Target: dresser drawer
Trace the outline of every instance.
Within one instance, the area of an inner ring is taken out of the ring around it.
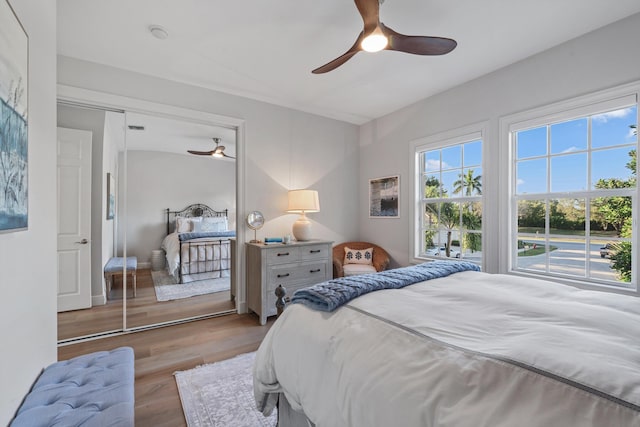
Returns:
[[[329,249],[327,245],[312,245],[306,247],[300,248],[300,260],[304,261],[315,260],[325,260],[329,258]]]
[[[297,247],[283,245],[272,248],[269,248],[266,252],[266,261],[267,265],[283,264],[297,262],[300,258],[300,252],[301,248]]]
[[[323,277],[322,272],[326,269],[319,263],[306,263],[302,264],[286,264],[269,266],[267,272],[267,289],[275,289],[279,283],[286,287],[287,284],[294,283],[306,283],[317,277]]]

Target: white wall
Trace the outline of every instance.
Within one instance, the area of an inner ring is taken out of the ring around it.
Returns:
[[[640,38],[640,13],[462,85],[366,124],[360,128],[360,173],[358,185],[360,200],[358,212],[360,238],[383,245],[389,252],[395,265],[407,265],[409,261],[409,237],[412,229],[408,213],[412,202],[408,184],[410,180],[410,141],[476,123],[487,122],[489,127],[485,143],[485,167],[483,171],[483,183],[484,193],[498,194],[498,120],[503,116],[640,79],[640,57],[637,52]],[[401,174],[401,219],[368,219],[367,187],[369,178]],[[498,233],[504,231],[498,221],[498,201],[487,199],[484,206],[485,238],[483,249],[492,254],[499,254]],[[498,255],[488,258],[485,267],[488,272],[498,272]]]
[[[229,209],[229,227],[235,228],[236,194],[235,162],[207,157],[199,157],[172,153],[148,151],[130,151],[127,154],[127,256],[137,256],[139,263],[149,263],[152,250],[159,249],[166,234],[166,209],[169,208],[173,211],[180,210],[193,203],[203,203],[215,210]]]
[[[0,340],[2,347],[0,370],[0,425],[8,424],[22,400],[43,367],[56,360],[56,287],[57,283],[56,250],[56,74],[55,67],[56,55],[56,2],[44,0],[23,0],[11,2],[29,37],[29,177],[29,230],[0,235],[0,284],[2,291],[0,302]]]
[[[297,216],[284,213],[287,206],[287,190],[293,188],[310,188],[319,190],[322,211],[308,216],[314,224],[314,236],[339,242],[356,238],[358,234],[357,201],[358,153],[358,129],[355,125],[261,102],[101,65],[60,56],[58,60],[58,82],[62,84],[232,117],[245,120],[245,211],[238,215],[243,219],[249,211],[261,210],[267,221],[259,236],[281,236],[288,233]]]

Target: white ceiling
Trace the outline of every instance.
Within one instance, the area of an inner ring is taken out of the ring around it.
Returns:
[[[399,33],[447,37],[457,40],[459,46],[449,55],[430,57],[387,51],[371,54],[362,52],[334,71],[321,75],[311,75],[311,70],[335,58],[351,47],[363,25],[353,0],[282,0],[278,1],[178,0],[58,0],[58,53],[64,55],[247,97],[359,124],[363,123],[527,57],[585,33],[640,11],[640,0],[388,0],[380,8],[381,21]],[[155,39],[147,29],[154,23],[168,29],[169,39]]]

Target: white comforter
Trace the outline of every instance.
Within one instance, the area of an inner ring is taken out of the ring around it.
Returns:
[[[640,426],[640,302],[637,298],[581,290],[544,281],[474,272],[465,272],[395,290],[378,291],[362,296],[332,313],[317,312],[299,304],[290,305],[272,327],[258,350],[254,372],[254,390],[258,407],[269,413],[275,404],[276,393],[283,391],[294,409],[304,412],[317,427],[428,426],[511,427]]]

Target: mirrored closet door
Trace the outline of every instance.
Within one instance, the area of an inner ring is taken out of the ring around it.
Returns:
[[[58,104],[59,153],[71,158],[59,160],[58,175],[59,195],[64,198],[81,192],[81,187],[89,190],[81,208],[69,209],[67,199],[58,201],[59,235],[74,228],[74,221],[90,223],[89,234],[74,236],[73,245],[90,251],[82,278],[69,273],[79,270],[81,255],[67,251],[59,243],[58,316],[58,339],[61,344],[87,338],[227,313],[236,312],[232,277],[237,266],[233,250],[236,226],[237,132],[235,127],[197,118],[124,108],[103,107],[93,99],[84,102],[62,96]],[[125,276],[121,269],[111,276],[106,270],[111,260],[136,259],[135,269]],[[73,159],[88,151],[90,175],[80,175]],[[81,296],[80,301],[65,302],[65,296]],[[75,142],[84,139],[89,139],[89,149]],[[82,212],[88,212],[88,220],[83,219]]]
[[[126,176],[126,231],[127,255],[137,257],[138,269],[135,298],[132,291],[127,293],[127,329],[236,310],[231,293],[231,241],[235,236],[236,200],[236,133],[233,129],[180,119],[127,112],[127,169],[121,172],[121,181]]]

